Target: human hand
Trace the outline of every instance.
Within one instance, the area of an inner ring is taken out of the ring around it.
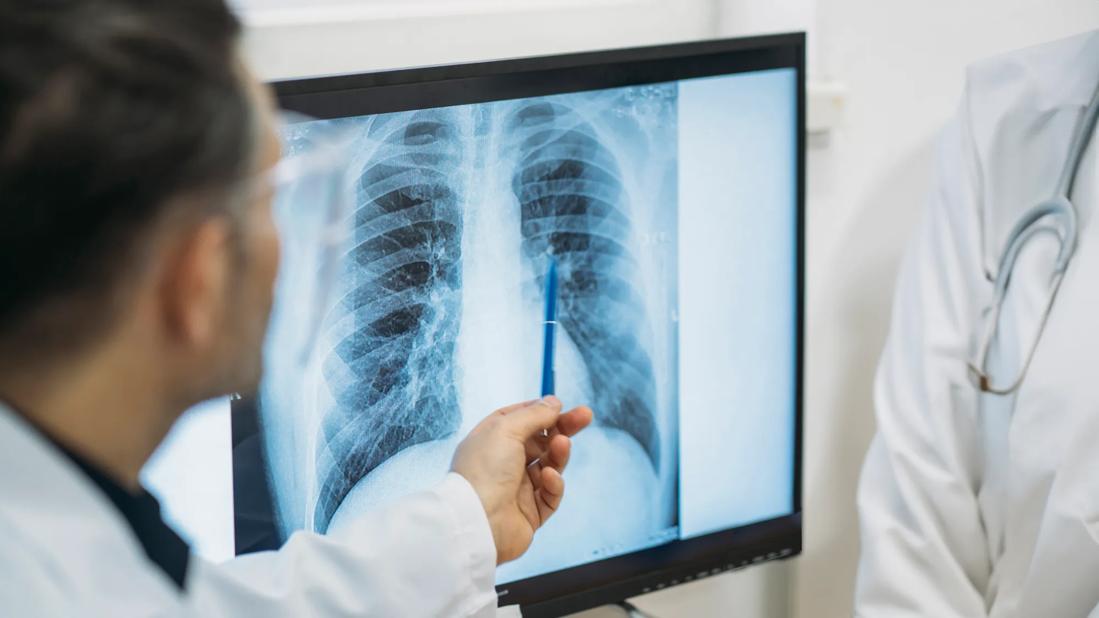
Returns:
[[[590,408],[581,405],[561,415],[562,404],[556,397],[548,396],[542,399],[516,404],[496,411],[479,423],[459,445],[452,461],[451,469],[465,478],[477,493],[487,514],[497,551],[497,565],[518,558],[529,548],[534,534],[559,507],[564,494],[564,481],[562,475],[570,455],[571,437],[590,424],[593,414]]]

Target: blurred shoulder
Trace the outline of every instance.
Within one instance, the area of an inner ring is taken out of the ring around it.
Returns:
[[[1048,113],[1062,108],[1086,105],[1099,79],[1099,30],[1086,33],[994,56],[974,63],[968,67],[966,74],[966,89],[972,109],[986,112],[1008,114],[1019,112],[1037,114]]]

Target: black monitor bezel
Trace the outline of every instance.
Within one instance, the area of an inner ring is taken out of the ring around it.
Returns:
[[[797,89],[796,187],[796,348],[793,512],[786,516],[660,546],[498,586],[501,604],[521,604],[524,616],[557,616],[758,563],[800,554],[802,543],[802,486],[805,262],[805,35],[801,33],[782,34],[410,69],[272,82],[280,107],[316,118],[336,118],[565,93],[782,68],[795,68]]]

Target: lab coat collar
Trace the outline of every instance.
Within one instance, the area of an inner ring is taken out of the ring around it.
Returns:
[[[1063,109],[1086,107],[1095,91],[1099,75],[1099,31],[1093,31],[1063,40],[1043,44],[976,63],[970,68],[970,74],[983,73],[988,76],[987,66],[996,66],[994,83],[981,83],[981,88],[995,91],[1001,87],[1004,94],[1013,93],[1018,96],[1008,96],[1017,107],[1016,111],[1029,110],[1043,114]]]
[[[42,559],[47,560],[66,588],[75,591],[91,588],[107,588],[131,594],[173,598],[177,594],[168,578],[152,568],[128,525],[112,504],[62,452],[7,406],[0,404],[0,522],[6,534],[15,534]],[[101,569],[102,560],[107,557],[115,568]]]
[[[1036,61],[1028,65],[1034,75],[1035,81],[1041,85],[1043,109],[1047,110],[1056,108],[1055,102],[1059,101],[1062,105],[1084,107],[1089,103],[1099,81],[1099,32],[1090,32],[1057,44],[1043,46],[1037,56]]]

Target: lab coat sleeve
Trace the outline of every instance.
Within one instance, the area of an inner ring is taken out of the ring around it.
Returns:
[[[339,533],[325,536],[303,532],[295,533],[279,551],[250,554],[220,565],[198,562],[188,576],[188,586],[193,616],[257,616],[274,617],[329,616],[382,617],[494,617],[497,599],[494,586],[496,551],[488,521],[479,499],[467,480],[452,472],[441,485],[429,492],[413,495],[378,511],[364,514],[359,522],[343,527]]]
[[[990,561],[978,507],[979,442],[976,419],[977,395],[966,374],[970,343],[984,288],[979,219],[979,169],[967,118],[967,106],[964,101],[958,117],[945,131],[939,150],[936,184],[920,228],[902,266],[895,295],[891,328],[877,375],[874,394],[878,429],[864,465],[857,499],[861,522],[861,555],[856,590],[855,615],[866,618],[897,617],[975,618],[987,614],[985,594],[990,575]]]

